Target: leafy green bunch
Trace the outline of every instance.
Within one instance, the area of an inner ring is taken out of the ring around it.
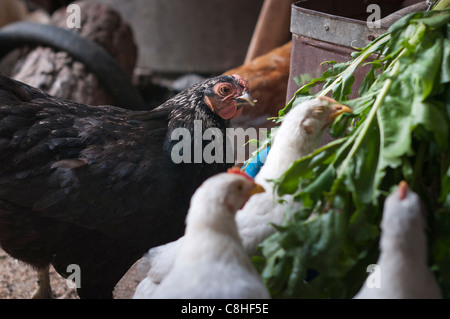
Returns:
[[[275,226],[277,231],[260,245],[262,256],[254,259],[273,297],[290,298],[349,298],[355,295],[367,276],[366,267],[376,262],[379,252],[380,225],[384,200],[402,180],[406,180],[412,189],[419,194],[427,210],[430,264],[446,296],[450,296],[450,144],[449,138],[450,108],[450,10],[413,13],[397,21],[389,30],[366,47],[353,53],[351,60],[345,63],[327,62],[332,65],[322,76],[301,87],[285,108],[280,111],[278,121],[282,122],[284,115],[303,101],[332,92],[333,98],[353,108],[353,114],[343,113],[331,127],[331,133],[336,139],[309,155],[296,161],[280,178],[274,181],[275,190],[279,196],[290,194],[303,205],[284,225]],[[355,70],[368,65],[370,69],[359,88],[359,98],[348,100],[347,96],[352,93]],[[324,86],[318,94],[312,94],[310,89],[320,84]],[[270,138],[263,144],[270,144]],[[317,275],[309,276],[313,272]]]

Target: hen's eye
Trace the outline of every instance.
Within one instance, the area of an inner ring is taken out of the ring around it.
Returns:
[[[231,92],[231,88],[228,86],[221,86],[219,90],[220,94],[223,95],[227,95]]]
[[[313,110],[313,114],[316,116],[319,116],[325,112],[323,111],[325,111],[323,107],[317,107]]]
[[[242,191],[243,187],[242,183],[241,185],[240,183],[237,188],[238,188],[239,191]]]

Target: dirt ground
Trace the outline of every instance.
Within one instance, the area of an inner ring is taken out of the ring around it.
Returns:
[[[0,249],[0,299],[29,299],[33,293],[37,286],[37,272],[28,266],[8,256],[4,251]],[[130,269],[118,284],[115,289],[114,294],[114,299],[128,299],[132,298],[137,285],[146,275],[145,267],[143,262],[137,261]],[[50,272],[50,278],[53,292],[57,299],[79,299],[75,289],[69,288],[64,278],[57,274],[55,270],[51,267]]]

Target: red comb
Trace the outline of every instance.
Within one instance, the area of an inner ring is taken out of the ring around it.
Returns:
[[[241,170],[241,168],[237,166],[230,167],[227,171],[228,174],[237,174],[241,175],[246,178],[252,181],[253,181],[253,178],[248,175],[245,171]]]
[[[249,89],[248,84],[245,80],[245,79],[240,76],[241,75],[236,74],[232,74],[232,75],[239,83],[239,84],[247,90]]]
[[[405,181],[401,181],[399,184],[398,191],[399,189],[399,196],[400,200],[402,200],[406,197],[409,187],[408,188],[408,183]]]

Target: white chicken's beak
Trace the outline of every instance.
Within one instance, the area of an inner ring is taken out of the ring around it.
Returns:
[[[256,104],[257,100],[254,100],[250,95],[248,91],[244,91],[244,93],[240,96],[235,98],[236,104],[238,109],[247,105],[249,105],[253,107]]]
[[[259,193],[263,193],[265,192],[265,188],[264,190],[263,186],[259,185],[260,184],[254,183],[255,187],[251,190],[250,195],[251,196]]]
[[[330,114],[327,120],[328,123],[332,123],[340,114],[345,113],[352,113],[352,110],[347,106],[341,104],[335,100],[329,97],[325,96],[320,96],[316,99],[327,101],[330,105]]]
[[[331,113],[328,118],[327,121],[329,122],[333,122],[340,114],[345,113],[352,113],[352,110],[347,106],[340,104],[337,102],[331,105]]]

